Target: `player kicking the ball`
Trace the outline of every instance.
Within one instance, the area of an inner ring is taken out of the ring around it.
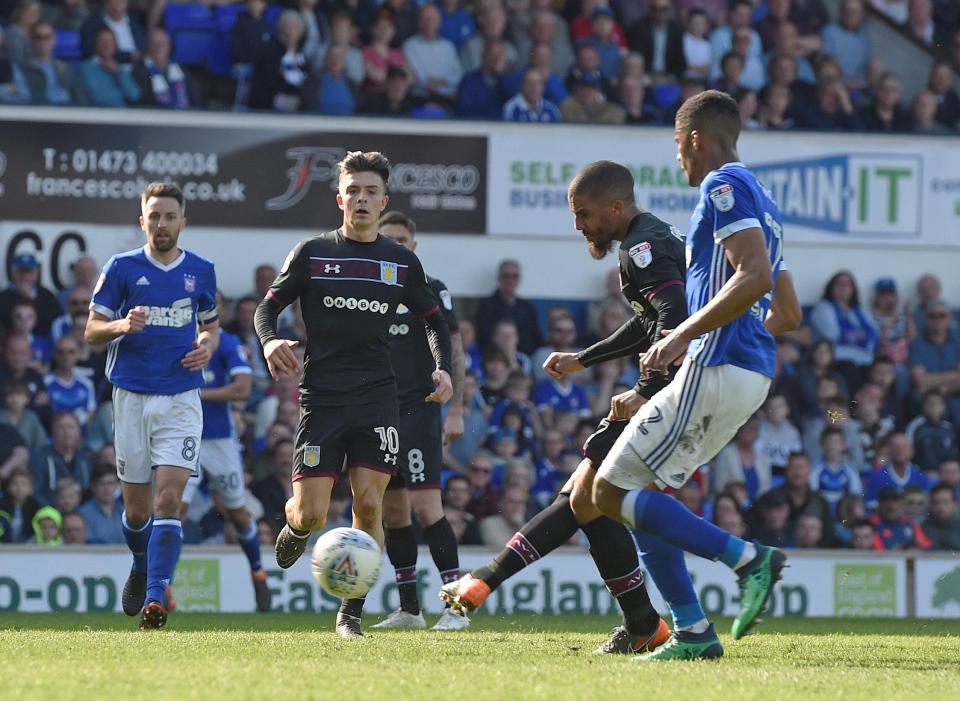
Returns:
[[[353,526],[370,534],[383,548],[382,503],[388,482],[397,470],[399,448],[397,387],[390,359],[389,330],[399,304],[423,319],[434,365],[431,377],[437,388],[424,400],[443,404],[452,397],[450,331],[416,254],[378,234],[379,218],[388,201],[389,162],[383,154],[351,152],[338,164],[338,205],[344,213],[342,227],[300,242],[290,253],[255,315],[256,328],[273,378],[300,372],[300,364],[292,349],[298,342],[277,338],[277,317],[283,308],[299,298],[307,333],[305,361],[300,381],[301,417],[296,439],[293,473],[293,495],[286,505],[287,522],[276,541],[277,565],[288,569],[304,552],[310,532],[324,527],[334,481],[346,465],[353,498]],[[336,633],[347,638],[362,636],[360,621],[364,598],[343,601],[337,618]]]
[[[444,583],[456,580],[459,576],[458,546],[456,536],[444,514],[440,494],[440,472],[442,464],[442,444],[459,438],[463,434],[462,395],[465,363],[462,344],[458,335],[458,322],[449,292],[441,281],[428,276],[428,283],[437,295],[452,336],[453,395],[445,422],[441,421],[440,406],[423,400],[433,390],[431,377],[434,365],[422,322],[401,305],[390,329],[392,362],[396,374],[400,416],[399,435],[398,473],[390,482],[384,498],[384,519],[387,553],[394,567],[401,607],[373,628],[384,629],[423,629],[426,625],[420,607],[417,583],[417,543],[411,520],[411,507],[422,529],[435,564]],[[380,219],[380,233],[412,251],[416,251],[415,222],[401,212],[389,211]],[[447,606],[433,630],[463,630],[469,626],[469,618],[462,612]]]
[[[152,182],[142,193],[140,225],[148,240],[143,248],[113,256],[104,268],[92,298],[84,339],[91,344],[109,343],[106,370],[112,386],[118,476],[122,484],[124,511],[122,518],[124,536],[133,556],[133,565],[122,594],[122,608],[129,616],[140,614],[140,629],[163,628],[168,617],[162,599],[175,571],[182,544],[180,513],[181,496],[188,478],[196,473],[203,425],[199,388],[203,382],[202,371],[217,348],[219,335],[214,264],[178,247],[179,236],[186,223],[183,194],[176,185]]]
[[[493,590],[514,574],[569,540],[579,528],[589,540],[590,552],[605,584],[623,610],[623,620],[597,654],[646,652],[665,642],[670,632],[650,604],[634,541],[626,527],[599,512],[590,500],[596,471],[630,416],[667,384],[667,376],[654,375],[642,379],[635,388],[611,399],[611,412],[584,446],[585,458],[553,504],[532,519],[511,540],[494,560],[441,590],[441,598],[470,610],[479,607]],[[676,327],[687,317],[683,285],[685,265],[683,240],[680,232],[637,206],[634,199],[634,180],[626,166],[601,160],[586,167],[570,185],[569,198],[578,228],[584,233],[592,256],[600,260],[619,242],[619,270],[623,292],[636,314],[610,337],[579,353],[553,353],[544,364],[545,371],[557,378],[607,360],[635,355],[649,348],[661,335],[662,330]],[[703,614],[678,550],[682,571],[665,577],[654,545],[641,543],[645,564],[673,610],[676,625]]]
[[[691,185],[700,187],[701,199],[693,215],[687,236],[686,300],[690,316],[640,356],[641,375],[665,374],[682,359],[682,365],[673,381],[638,410],[602,462],[593,486],[594,503],[602,513],[699,556],[726,563],[738,576],[741,610],[733,622],[732,635],[737,640],[750,630],[763,610],[787,560],[779,549],[746,542],[697,517],[677,500],[649,486],[680,488],[700,465],[713,458],[764,401],[774,372],[776,351],[771,329],[786,329],[800,318],[788,276],[782,275],[783,241],[779,211],[768,192],[739,160],[735,149],[741,125],[737,104],[728,94],[710,90],[686,100],[676,116],[675,136],[680,163]],[[711,643],[711,630],[676,631],[668,643],[645,659],[688,659],[702,656]]]

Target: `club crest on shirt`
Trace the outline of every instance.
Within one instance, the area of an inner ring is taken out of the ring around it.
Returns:
[[[730,211],[733,207],[735,203],[734,190],[731,184],[724,183],[710,190],[709,195],[717,210],[724,212]]]
[[[398,277],[398,266],[396,263],[385,261],[380,261],[380,278],[382,282],[388,285],[396,285]]]
[[[448,290],[444,289],[439,291],[439,297],[445,309],[449,310],[453,309],[452,299],[450,294]]]
[[[303,464],[307,467],[317,467],[320,463],[320,446],[305,445],[303,448]]]
[[[409,313],[409,309],[403,303],[399,304],[397,308],[396,313],[398,315],[408,314]]]
[[[642,242],[629,248],[628,254],[638,268],[646,268],[653,260],[653,256],[650,242]]]
[[[184,274],[184,288],[186,292],[191,293],[195,292],[196,288],[196,280],[195,276],[188,274]]]

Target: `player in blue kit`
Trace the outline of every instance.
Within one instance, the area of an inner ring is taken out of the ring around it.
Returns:
[[[117,469],[124,495],[123,531],[134,561],[122,594],[123,612],[140,616],[140,629],[162,628],[168,619],[162,597],[172,578],[181,549],[182,531],[179,516],[182,492],[189,477],[197,471],[203,420],[199,391],[203,381],[202,371],[219,344],[214,263],[178,247],[179,236],[186,223],[183,194],[175,184],[152,183],[142,192],[140,225],[147,238],[145,247],[113,256],[104,267],[92,299],[84,340],[92,344],[108,343],[106,373],[114,388],[113,399]]]
[[[203,370],[204,383],[200,393],[203,416],[203,429],[200,450],[200,466],[219,495],[237,534],[238,543],[249,561],[257,610],[265,613],[271,610],[272,598],[265,570],[262,564],[257,526],[245,507],[246,489],[240,442],[235,429],[230,403],[249,399],[252,387],[252,372],[245,347],[237,336],[221,330],[220,342],[209,363]],[[182,496],[181,521],[185,516],[200,483],[200,475],[194,475],[187,483]],[[218,292],[218,309],[222,303],[222,297]]]
[[[782,275],[783,239],[779,212],[768,191],[738,159],[736,145],[741,125],[737,103],[723,92],[708,91],[687,99],[676,116],[675,135],[679,160],[691,184],[702,191],[686,237],[687,269],[685,287],[689,317],[641,356],[641,374],[665,374],[672,365],[683,363],[674,380],[638,410],[601,464],[593,489],[594,503],[602,513],[702,557],[723,562],[736,571],[741,592],[741,610],[733,624],[732,635],[737,640],[752,628],[766,603],[787,559],[780,550],[742,541],[696,516],[678,501],[648,486],[680,488],[700,465],[712,459],[765,400],[774,373],[776,352],[772,334],[798,324],[800,314],[788,275]],[[697,658],[717,642],[711,626],[675,632],[666,645],[640,659],[652,660]]]

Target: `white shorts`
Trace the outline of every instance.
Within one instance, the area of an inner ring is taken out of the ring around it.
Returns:
[[[134,393],[115,386],[113,394],[114,435],[118,477],[122,482],[143,484],[152,482],[154,466],[173,466],[188,469],[197,474],[203,419],[198,389],[171,395],[157,395]]]
[[[200,456],[200,466],[208,477],[212,486],[219,493],[227,509],[236,509],[245,505],[246,495],[244,473],[239,444],[233,437],[222,439],[205,439],[201,441]],[[188,480],[181,498],[183,503],[190,504],[200,483],[200,477],[198,473]]]
[[[611,484],[626,490],[641,489],[652,483],[661,488],[682,486],[699,467],[713,458],[732,439],[736,432],[762,405],[767,395],[771,380],[763,374],[730,365],[704,367],[686,359],[672,382],[641,407],[628,424],[600,466],[598,475]]]

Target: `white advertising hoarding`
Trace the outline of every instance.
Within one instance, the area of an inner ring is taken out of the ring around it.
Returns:
[[[130,554],[121,548],[40,549],[0,548],[0,611],[46,612],[53,611],[120,611],[120,594],[130,566]],[[906,565],[903,558],[792,554],[790,565],[774,592],[769,615],[818,616],[905,616],[907,611]],[[522,571],[493,594],[485,607],[488,613],[587,614],[617,613],[617,607],[598,578],[593,562],[583,550],[563,549]],[[253,592],[246,560],[237,548],[187,548],[178,566],[174,587],[180,611],[242,612],[253,611]],[[339,600],[321,591],[311,575],[307,556],[289,570],[269,570],[269,581],[274,593],[274,608],[279,611],[336,611]],[[689,556],[688,563],[697,593],[709,615],[734,615],[738,609],[738,592],[734,576],[724,565]],[[436,595],[441,584],[425,548],[419,558],[418,582],[425,611],[438,613],[443,606]],[[378,614],[392,610],[399,604],[390,566],[385,561],[381,579],[367,597],[367,612]],[[461,567],[466,571],[487,562],[494,552],[468,547],[461,552]],[[661,597],[652,587],[651,595],[659,610],[665,611]]]

